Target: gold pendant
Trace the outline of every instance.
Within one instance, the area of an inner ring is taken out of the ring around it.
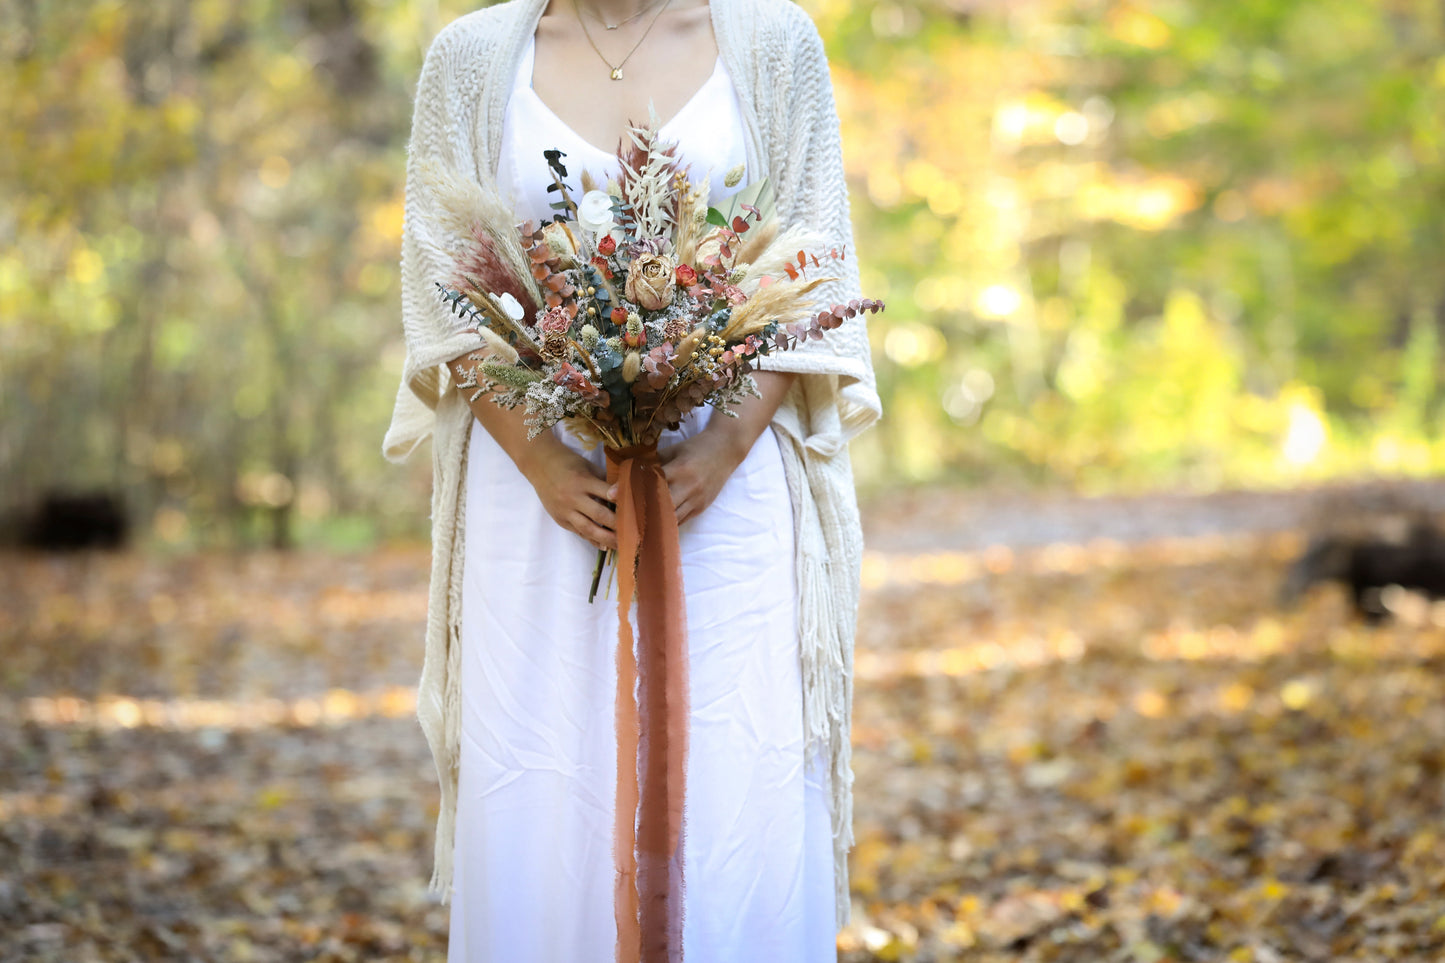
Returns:
[[[611,70],[611,79],[616,80],[622,80],[623,76],[621,67],[616,67]]]

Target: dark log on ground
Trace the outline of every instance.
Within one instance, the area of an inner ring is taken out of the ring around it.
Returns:
[[[130,520],[123,501],[119,495],[110,491],[76,492],[51,491],[45,494],[33,509],[12,514],[8,520],[6,541],[35,551],[72,551],[88,549],[119,549],[124,547],[130,532]]]
[[[1280,590],[1280,604],[1291,606],[1314,585],[1337,581],[1347,587],[1356,612],[1368,623],[1379,623],[1390,614],[1384,595],[1384,589],[1393,586],[1422,593],[1432,600],[1445,598],[1445,534],[1428,521],[1416,519],[1402,540],[1322,533],[1312,538],[1302,556],[1292,566]]]

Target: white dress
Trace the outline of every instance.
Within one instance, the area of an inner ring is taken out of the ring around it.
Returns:
[[[529,483],[479,422],[473,421],[468,454],[462,611],[462,730],[449,962],[454,963],[605,963],[614,957],[612,840],[615,782],[616,600],[586,601],[596,549],[549,518]],[[796,634],[792,508],[780,454],[771,428],[765,431],[709,508],[681,526],[691,692],[685,823],[684,957],[691,963],[835,963],[833,853],[823,759],[804,760],[800,665]],[[561,148],[574,191],[585,165],[602,184],[617,169],[614,153],[586,143],[531,90],[533,51],[528,45],[507,106],[498,181],[522,219],[548,216],[544,148]],[[720,57],[710,78],[661,132],[678,143],[696,178],[710,169],[715,198],[723,193],[723,174],[743,159],[742,123],[731,79]],[[712,410],[704,407],[660,439],[662,449],[701,430]],[[600,468],[605,461],[559,426],[557,436]]]

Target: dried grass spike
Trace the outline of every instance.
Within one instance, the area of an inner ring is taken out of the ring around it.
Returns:
[[[486,341],[491,353],[497,360],[509,364],[516,364],[519,359],[518,351],[499,334],[489,327],[480,327],[478,330],[484,341]]]

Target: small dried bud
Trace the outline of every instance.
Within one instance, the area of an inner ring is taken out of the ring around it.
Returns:
[[[732,188],[741,182],[745,169],[745,164],[739,164],[725,173],[724,183],[725,187]]]
[[[597,328],[591,324],[583,325],[578,334],[579,342],[585,349],[589,351],[593,350],[598,342],[600,334]]]
[[[629,351],[624,358],[622,369],[622,374],[624,381],[630,384],[635,382],[641,371],[641,356],[639,352],[635,351]]]
[[[626,346],[634,348],[641,347],[645,344],[646,336],[640,317],[634,313],[628,317],[622,338]]]

